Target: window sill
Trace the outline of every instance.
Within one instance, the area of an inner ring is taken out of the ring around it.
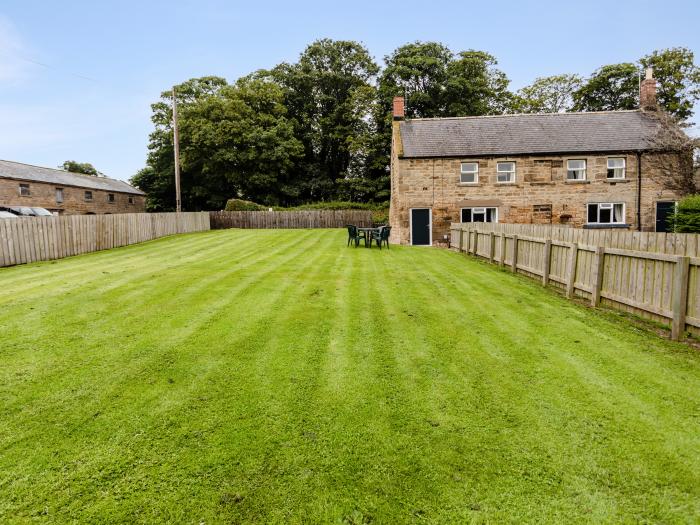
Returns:
[[[457,184],[460,186],[480,186],[483,184],[479,182],[474,182],[470,183],[466,182],[461,182]]]
[[[566,183],[569,184],[590,184],[591,181],[589,180],[566,180]]]
[[[620,183],[628,183],[633,182],[629,179],[624,178],[616,179],[609,179],[607,178],[602,180],[605,183],[613,184]]]
[[[517,186],[517,182],[496,182],[496,185],[499,186]]]
[[[628,229],[632,226],[629,224],[586,224],[582,227],[585,229]]]

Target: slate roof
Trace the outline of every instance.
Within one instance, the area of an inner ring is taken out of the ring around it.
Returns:
[[[68,172],[63,170],[41,167],[10,161],[0,160],[0,178],[6,178],[54,184],[58,186],[74,186],[85,188],[138,195],[145,195],[145,193],[122,181],[105,177],[98,177]]]
[[[412,158],[427,157],[446,157],[559,153],[633,151],[650,149],[650,141],[658,128],[658,122],[639,110],[623,111],[538,114],[522,114],[474,117],[425,119],[406,120],[400,123],[404,157]]]

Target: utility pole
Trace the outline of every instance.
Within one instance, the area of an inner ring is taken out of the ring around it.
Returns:
[[[181,201],[180,178],[179,149],[179,133],[178,126],[177,105],[175,87],[173,87],[172,94],[173,127],[174,152],[175,172],[176,203],[176,212],[179,213],[182,211]]]

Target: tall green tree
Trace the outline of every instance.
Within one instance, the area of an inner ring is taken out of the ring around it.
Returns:
[[[578,90],[573,93],[573,111],[595,111],[628,110],[639,108],[639,67],[632,63],[623,63],[612,65],[606,65],[596,70],[593,74]]]
[[[552,76],[536,78],[532,84],[519,90],[514,98],[513,111],[523,113],[555,113],[571,111],[574,105],[573,94],[582,87],[583,80],[579,75],[571,74],[561,74]]]
[[[643,68],[652,67],[657,83],[657,100],[660,106],[668,113],[681,121],[685,121],[692,117],[694,103],[700,100],[700,67],[694,64],[694,53],[686,48],[679,47],[655,51],[639,60],[640,64]]]
[[[294,137],[293,126],[287,117],[282,90],[275,84],[258,79],[242,79],[231,87],[220,77],[206,77],[199,79],[192,79],[175,87],[178,101],[181,155],[181,186],[183,207],[188,210],[221,209],[229,197],[240,197],[271,205],[284,202],[295,163],[302,153],[301,143]],[[174,173],[171,92],[163,92],[161,101],[152,106],[155,129],[150,135],[148,165],[132,179],[132,183],[148,193],[148,209],[155,211],[174,209]]]
[[[332,199],[337,195],[338,189],[346,178],[361,175],[350,171],[353,166],[354,147],[362,143],[363,137],[373,131],[368,119],[374,92],[374,81],[379,69],[366,48],[357,42],[321,39],[308,46],[295,64],[281,64],[269,72],[270,76],[283,87],[285,94],[285,103],[295,124],[295,131],[304,148],[304,158],[297,171],[298,201]]]
[[[92,164],[88,163],[82,163],[72,160],[65,160],[59,168],[69,172],[83,174],[100,177],[105,175],[98,171]]]

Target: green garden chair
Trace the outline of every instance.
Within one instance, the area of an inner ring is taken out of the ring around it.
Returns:
[[[372,240],[376,242],[381,251],[382,244],[386,244],[387,248],[389,248],[389,238],[391,227],[389,226],[383,226],[377,230],[379,231],[372,231],[372,238],[370,242],[370,246]]]
[[[355,247],[359,246],[359,243],[362,238],[367,244],[367,239],[364,232],[359,231],[357,227],[353,225],[347,225],[348,233],[348,237],[347,246],[349,246],[351,241],[355,243]]]

